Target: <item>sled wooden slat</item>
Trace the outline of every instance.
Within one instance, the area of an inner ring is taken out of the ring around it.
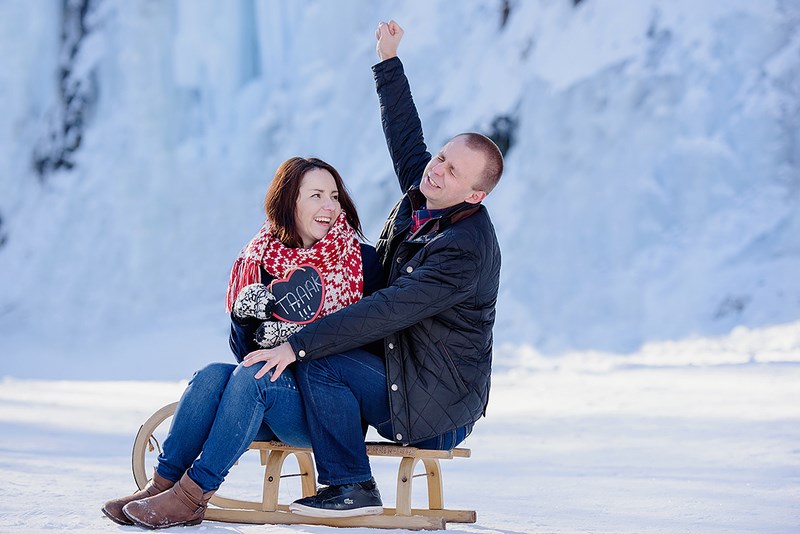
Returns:
[[[469,458],[471,454],[470,449],[460,448],[449,450],[434,450],[418,449],[413,447],[381,442],[367,442],[367,452],[369,456],[422,458],[451,459],[456,457],[463,458]],[[277,450],[298,451],[311,453],[313,449],[307,448],[296,448],[277,441],[254,441],[249,448],[262,451]]]
[[[379,515],[344,518],[320,518],[305,516],[288,512],[278,511],[271,512],[215,508],[209,507],[205,516],[206,520],[240,523],[257,524],[296,524],[319,525],[338,527],[362,527],[388,529],[428,530],[445,530],[447,521],[441,517],[415,516],[405,517],[385,514]]]
[[[459,448],[448,451],[418,449],[387,442],[367,442],[368,456],[401,458],[397,478],[397,499],[395,508],[385,507],[380,515],[345,518],[316,518],[289,512],[288,505],[278,503],[280,482],[285,460],[293,455],[297,461],[303,497],[316,494],[316,473],[311,449],[293,447],[277,441],[253,441],[248,448],[259,451],[260,460],[265,470],[261,502],[224,497],[218,493],[212,497],[205,518],[209,520],[257,524],[299,524],[417,530],[445,530],[447,522],[462,523],[476,523],[476,512],[471,510],[453,510],[444,508],[443,485],[440,461],[455,458],[470,458],[470,449]],[[144,487],[148,478],[145,472],[145,451],[155,429],[174,413],[177,403],[172,403],[155,412],[141,427],[134,442],[132,461],[135,480],[140,489]],[[425,475],[427,482],[428,508],[411,508],[413,478]],[[423,464],[426,472],[414,475],[418,462]]]
[[[431,516],[444,518],[447,523],[475,523],[477,518],[476,512],[472,510],[433,509],[423,508],[424,509],[411,508],[411,516]],[[396,515],[396,508],[384,507],[384,515]]]
[[[462,448],[447,450],[432,450],[418,449],[413,447],[382,443],[378,442],[369,442],[367,445],[367,451],[370,456],[399,457],[435,459],[451,459],[455,457],[468,458],[471,454],[471,450]]]

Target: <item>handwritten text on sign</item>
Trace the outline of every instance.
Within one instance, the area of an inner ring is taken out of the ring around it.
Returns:
[[[291,271],[285,279],[275,280],[270,284],[270,290],[276,298],[276,304],[272,314],[277,318],[284,321],[301,324],[306,324],[311,322],[318,316],[322,309],[325,291],[322,279],[318,270],[313,265],[302,265]]]

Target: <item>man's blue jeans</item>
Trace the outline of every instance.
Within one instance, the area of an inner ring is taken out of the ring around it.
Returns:
[[[372,477],[364,439],[362,421],[374,427],[382,437],[394,441],[387,387],[384,358],[366,351],[357,349],[350,351],[295,364],[294,369],[303,396],[320,483],[328,485],[341,485],[368,480]],[[441,450],[453,449],[473,430],[471,424],[413,444],[415,447]]]
[[[286,369],[276,382],[270,382],[271,372],[257,381],[254,376],[262,365],[246,366],[214,362],[194,374],[180,400],[161,454],[158,459],[157,473],[175,482],[188,470],[189,476],[206,492],[218,489],[231,468],[255,438],[262,440],[278,439],[290,445],[301,447],[311,447],[308,427],[300,394],[291,369]]]

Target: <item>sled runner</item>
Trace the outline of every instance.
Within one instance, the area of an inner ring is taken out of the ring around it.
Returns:
[[[222,497],[218,492],[212,497],[205,516],[205,520],[260,524],[315,524],[342,527],[360,527],[419,530],[445,530],[447,522],[472,523],[476,522],[476,512],[471,510],[453,510],[444,508],[442,475],[439,460],[470,457],[470,449],[458,448],[448,451],[419,449],[387,442],[368,442],[367,447],[368,456],[394,457],[401,458],[397,478],[397,496],[395,509],[384,507],[382,515],[342,518],[321,518],[305,516],[289,512],[288,504],[280,504],[278,500],[281,478],[298,475],[301,479],[302,497],[316,494],[316,475],[311,449],[297,448],[275,441],[253,441],[248,449],[259,451],[261,464],[265,469],[261,502]],[[146,453],[158,445],[154,435],[157,429],[174,414],[177,403],[171,403],[156,411],[140,428],[133,445],[132,464],[134,478],[139,489],[144,488],[148,480],[146,461]],[[411,508],[412,480],[420,476],[427,477],[428,508]],[[296,458],[300,474],[283,474],[285,460],[292,454]],[[415,467],[422,460],[425,473],[414,474]]]

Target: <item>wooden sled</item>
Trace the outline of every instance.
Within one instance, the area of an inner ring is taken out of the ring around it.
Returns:
[[[397,478],[397,500],[395,508],[384,507],[383,513],[379,515],[345,518],[316,518],[289,512],[288,505],[278,503],[280,480],[287,475],[282,474],[284,461],[293,454],[299,467],[303,497],[314,495],[316,491],[316,475],[311,449],[297,448],[275,441],[253,441],[248,449],[259,450],[261,463],[265,468],[261,503],[224,497],[218,493],[213,496],[205,516],[205,520],[259,524],[305,524],[341,527],[360,527],[419,530],[443,530],[448,522],[471,523],[476,522],[476,511],[444,509],[442,477],[439,460],[470,457],[470,449],[458,448],[448,451],[419,449],[386,442],[371,442],[366,445],[369,456],[394,457],[401,458]],[[173,415],[178,402],[167,405],[156,411],[140,428],[133,445],[132,466],[135,482],[140,489],[146,485],[148,478],[145,455],[148,450],[153,451],[153,442],[158,446],[153,432]],[[427,476],[428,508],[411,508],[412,480],[417,476]],[[414,476],[414,469],[421,460],[426,472]]]

